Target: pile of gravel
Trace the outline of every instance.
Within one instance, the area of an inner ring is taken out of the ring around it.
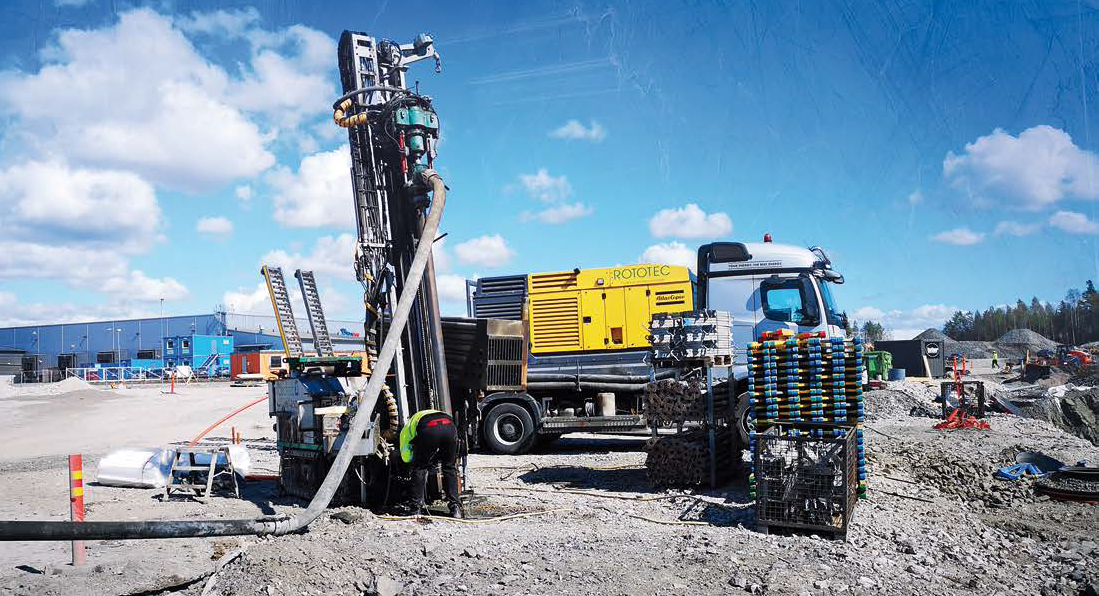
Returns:
[[[914,339],[924,339],[942,341],[944,356],[948,357],[955,353],[972,359],[986,359],[991,358],[994,351],[1002,359],[1019,359],[1025,357],[1028,351],[1032,355],[1039,350],[1056,348],[1057,343],[1029,329],[1014,329],[1005,333],[995,341],[955,340],[944,334],[941,330],[934,328],[929,328],[917,335]]]
[[[922,339],[943,341],[951,339],[940,330],[936,328],[928,328],[914,337],[914,339]]]
[[[1042,349],[1054,349],[1058,344],[1038,333],[1028,329],[1014,329],[1007,332],[997,339],[995,343],[1002,344],[1008,344],[1024,346],[1034,351]]]
[[[866,391],[863,396],[866,414],[868,420],[891,419],[898,419],[912,417],[934,418],[936,410],[933,401],[933,394],[908,387],[912,383],[891,383],[886,389]]]

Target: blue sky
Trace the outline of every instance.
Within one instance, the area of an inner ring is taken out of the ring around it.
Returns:
[[[353,227],[344,134],[329,119],[337,86],[335,40],[348,27],[406,43],[421,31],[434,34],[444,71],[416,64],[410,74],[435,101],[444,132],[437,164],[451,188],[438,260],[445,311],[460,312],[463,278],[657,260],[689,263],[698,244],[715,239],[757,240],[770,231],[778,242],[824,245],[848,281],[836,298],[850,314],[882,320],[900,337],[941,321],[955,308],[976,308],[1034,296],[1051,302],[1098,274],[1099,129],[1099,2],[758,3],[645,2],[619,3],[506,2],[388,3],[241,2],[68,0],[6,3],[0,15],[0,325],[156,313],[202,313],[220,304],[237,311],[269,312],[257,275],[261,262],[316,269],[330,315],[355,319],[361,315],[350,263]]]

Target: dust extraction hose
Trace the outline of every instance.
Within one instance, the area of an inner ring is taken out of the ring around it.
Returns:
[[[204,537],[240,535],[281,535],[301,530],[321,515],[333,498],[346,473],[354,453],[365,432],[397,350],[423,275],[440,222],[446,198],[446,188],[438,173],[430,169],[421,173],[422,179],[433,188],[433,200],[406,279],[403,292],[393,313],[391,323],[368,382],[360,397],[359,407],[352,421],[345,440],[321,486],[305,510],[295,515],[264,516],[252,519],[220,520],[115,521],[74,522],[54,521],[0,521],[0,541],[142,539]]]

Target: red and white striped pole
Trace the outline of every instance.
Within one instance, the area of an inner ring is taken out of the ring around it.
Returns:
[[[85,518],[84,492],[83,483],[82,454],[74,454],[69,456],[69,462],[71,517],[71,521],[78,522],[83,522]],[[72,544],[72,565],[81,566],[86,564],[86,553],[84,541],[74,540]]]

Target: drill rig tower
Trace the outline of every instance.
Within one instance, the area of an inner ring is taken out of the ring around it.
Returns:
[[[448,388],[440,317],[433,263],[429,260],[426,271],[417,288],[402,287],[429,207],[427,188],[420,180],[421,174],[433,166],[440,123],[429,98],[407,88],[406,73],[412,63],[431,57],[440,71],[439,59],[430,36],[422,33],[410,44],[401,45],[357,32],[345,31],[340,38],[338,56],[340,73],[344,94],[334,105],[336,123],[348,129],[352,164],[351,168],[358,236],[355,259],[356,277],[364,287],[365,333],[368,343],[386,335],[386,312],[406,290],[418,293],[404,332],[391,386],[402,423],[410,414],[423,409],[438,409],[454,413]]]
[[[430,57],[439,63],[430,36],[420,35],[413,44],[402,45],[345,30],[339,43],[338,58],[344,93],[333,105],[335,123],[348,129],[351,154],[351,175],[358,235],[353,267],[364,290],[366,358],[333,354],[312,273],[299,272],[317,356],[303,354],[281,269],[263,267],[287,353],[288,377],[269,381],[269,412],[276,420],[282,489],[308,499],[324,489],[338,501],[354,501],[383,506],[397,495],[390,488],[401,470],[392,443],[398,428],[416,411],[435,408],[455,415],[443,346],[442,329],[430,249],[439,224],[446,189],[432,168],[439,131],[438,119],[429,99],[406,87],[406,71],[411,63]],[[372,377],[364,387],[356,377],[363,373]]]

